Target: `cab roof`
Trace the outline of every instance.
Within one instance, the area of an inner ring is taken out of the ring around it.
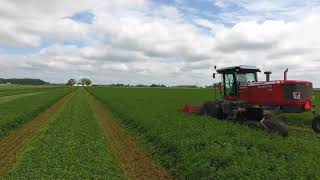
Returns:
[[[232,73],[236,72],[241,73],[250,73],[261,72],[260,69],[254,66],[242,65],[238,65],[240,66],[235,66],[227,67],[219,69],[217,69],[217,72],[221,74],[226,73]]]

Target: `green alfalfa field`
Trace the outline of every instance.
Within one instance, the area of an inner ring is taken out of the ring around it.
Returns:
[[[210,118],[181,113],[177,111],[185,104],[200,104],[215,97],[212,89],[130,88],[103,87],[71,88],[60,87],[56,88],[27,90],[26,93],[13,93],[9,96],[0,97],[0,103],[1,109],[10,109],[5,116],[0,114],[2,134],[0,142],[13,135],[27,124],[33,121],[34,117],[43,112],[58,101],[68,96],[68,100],[53,114],[46,124],[38,130],[39,132],[17,156],[17,159],[3,177],[7,179],[67,178],[88,179],[127,179],[126,175],[112,148],[108,142],[108,137],[103,135],[103,127],[97,122],[96,115],[90,108],[86,97],[92,95],[102,104],[104,109],[113,116],[112,120],[120,124],[137,142],[153,160],[157,164],[167,171],[173,179],[320,179],[320,136],[311,131],[312,114],[308,113],[283,115],[290,126],[288,138],[283,138],[275,134],[270,134],[260,129]],[[315,104],[319,104],[320,93],[315,93]]]
[[[234,123],[222,121],[216,119],[184,114],[177,111],[185,104],[200,104],[215,97],[212,89],[179,89],[135,88],[103,88],[95,87],[87,90],[98,98],[126,126],[143,144],[161,164],[177,177],[184,179],[230,179],[237,179],[241,178],[252,179],[320,178],[320,136],[311,131],[312,114],[308,112],[300,114],[284,114],[288,123],[296,129],[289,129],[289,137],[285,139],[276,135],[257,129]],[[319,93],[316,93],[315,102],[319,103]]]

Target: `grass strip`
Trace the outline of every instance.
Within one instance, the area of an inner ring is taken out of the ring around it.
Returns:
[[[6,174],[9,169],[13,166],[17,158],[23,151],[32,140],[35,137],[39,134],[41,128],[45,126],[50,118],[56,114],[64,105],[65,103],[69,101],[73,94],[69,94],[61,99],[49,108],[44,112],[40,114],[35,118],[22,126],[8,136],[0,140],[0,178]]]
[[[44,131],[32,144],[28,149],[18,164],[5,179],[19,179],[23,178],[30,179],[122,179],[122,176],[112,156],[107,149],[102,129],[97,122],[85,98],[83,89],[79,89],[71,100],[54,120],[50,122],[48,127]]]
[[[0,97],[0,104],[2,104],[7,103],[16,99],[20,99],[19,98],[31,96],[43,93],[45,92],[30,92],[32,93],[28,93],[13,95]]]
[[[62,88],[58,86],[54,87],[55,86],[50,87],[44,86],[46,87],[37,87],[33,86],[29,87],[22,87],[18,86],[15,88],[1,88],[0,86],[0,97],[16,95],[30,93],[43,91],[48,90],[59,88]]]
[[[43,112],[54,103],[69,92],[71,91],[71,88],[60,88],[56,89],[47,90],[42,93],[30,96],[26,96],[15,99],[6,103],[0,103],[0,139],[4,137],[14,130],[19,127],[26,122],[36,117],[39,113]]]
[[[114,120],[110,113],[106,111],[101,103],[96,100],[93,96],[87,94],[87,98],[90,105],[92,109],[95,114],[98,121],[103,128],[108,143],[111,150],[115,156],[123,171],[126,179],[144,179],[148,180],[163,179],[173,179],[166,170],[154,162],[150,157],[150,156],[136,141],[118,122]]]

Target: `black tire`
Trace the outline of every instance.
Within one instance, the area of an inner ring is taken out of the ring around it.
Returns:
[[[220,104],[216,101],[209,101],[205,103],[204,103],[201,111],[202,113],[202,115],[206,116],[213,117],[221,119],[222,117],[222,110]]]
[[[320,116],[316,116],[313,120],[313,125],[312,126],[313,130],[317,133],[320,133]]]
[[[262,120],[262,125],[266,128],[268,132],[275,133],[276,133],[282,136],[283,137],[287,137],[288,135],[288,127],[286,123],[282,120],[279,118],[271,117],[269,118],[268,118],[263,121]]]
[[[261,108],[257,108],[249,107],[251,108],[247,108],[246,115],[246,119],[249,120],[256,121],[260,121],[263,117],[263,109]]]
[[[243,121],[242,124],[247,126],[251,128],[258,129],[262,130],[265,129],[263,125],[258,121]]]

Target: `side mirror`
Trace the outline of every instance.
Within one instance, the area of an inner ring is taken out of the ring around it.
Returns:
[[[213,79],[215,79],[215,75],[217,74],[213,73]]]

